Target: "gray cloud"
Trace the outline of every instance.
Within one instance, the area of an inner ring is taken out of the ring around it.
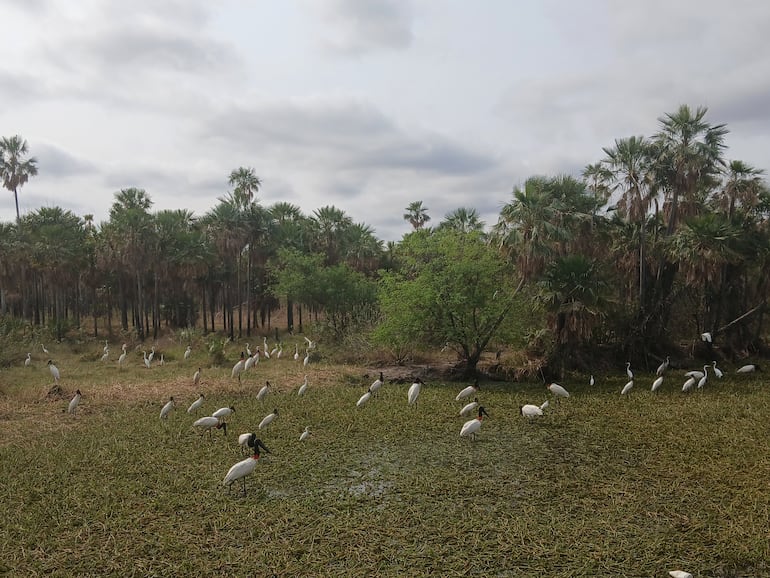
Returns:
[[[400,50],[409,47],[413,39],[410,2],[403,0],[369,0],[365,2],[358,0],[329,0],[324,11],[325,20],[329,27],[322,40],[324,47],[335,53],[355,56],[384,49],[391,50]]]
[[[97,167],[91,162],[80,158],[55,145],[48,143],[36,143],[34,149],[34,155],[38,161],[39,170],[48,178],[56,179],[73,176],[93,174],[97,172]]]

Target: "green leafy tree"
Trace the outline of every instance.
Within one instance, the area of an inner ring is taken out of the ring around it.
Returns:
[[[466,234],[449,229],[435,232],[418,231],[405,236],[399,248],[399,269],[385,274],[380,293],[380,308],[384,319],[373,335],[378,344],[402,351],[407,341],[424,346],[442,346],[448,344],[460,353],[463,368],[466,375],[474,374],[482,354],[492,339],[504,339],[507,327],[505,323],[511,312],[516,291],[516,280],[511,277],[507,265],[495,248],[484,242],[479,233]]]
[[[430,220],[427,207],[424,207],[422,201],[413,201],[406,207],[406,211],[403,215],[404,220],[408,221],[414,229],[412,230],[417,230],[423,228]]]
[[[35,157],[26,157],[29,151],[28,142],[18,135],[10,137],[3,137],[0,141],[0,176],[3,182],[2,186],[14,194],[17,222],[21,221],[20,216],[18,198],[18,189],[26,183],[30,177],[38,175],[37,161]]]

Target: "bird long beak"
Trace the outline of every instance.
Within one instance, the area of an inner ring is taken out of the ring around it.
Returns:
[[[259,454],[258,453],[259,448],[260,448],[264,449],[267,453],[271,453],[271,452],[263,443],[260,439],[256,439],[254,443],[255,453]]]

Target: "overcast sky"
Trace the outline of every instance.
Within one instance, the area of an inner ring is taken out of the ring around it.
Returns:
[[[0,136],[23,135],[39,162],[39,174],[20,191],[21,212],[55,205],[105,221],[116,191],[130,187],[145,188],[157,210],[187,208],[202,216],[228,191],[227,175],[238,166],[253,167],[264,183],[257,197],[265,207],[282,200],[298,205],[306,215],[328,204],[344,210],[354,221],[369,224],[381,240],[397,240],[411,228],[401,217],[410,201],[422,200],[435,224],[456,207],[476,208],[490,226],[515,187],[532,175],[578,174],[586,164],[598,161],[616,138],[655,133],[659,117],[683,104],[708,106],[708,121],[729,125],[727,156],[770,170],[770,3],[747,0],[647,0],[635,3],[601,0],[519,2],[510,0],[204,0],[4,0],[0,7]],[[15,220],[12,194],[0,196],[0,221]]]

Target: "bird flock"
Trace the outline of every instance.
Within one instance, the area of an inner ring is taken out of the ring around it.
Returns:
[[[453,399],[462,405],[457,415],[468,419],[460,426],[459,437],[476,440],[481,431],[484,418],[490,417],[486,407],[479,401],[481,387],[476,379],[472,384],[460,390]],[[222,483],[231,491],[233,485],[240,480],[243,494],[246,495],[246,478],[254,472],[258,461],[263,453],[272,453],[254,431],[238,435],[238,445],[242,451],[250,451],[251,455],[235,463],[227,472]],[[204,393],[200,393],[187,407],[187,413],[196,416],[190,427],[201,436],[212,438],[214,431],[222,431],[223,438],[227,436],[228,419],[236,413],[235,407],[231,405],[218,408],[209,415],[197,417],[207,400]],[[279,342],[271,349],[264,337],[262,345],[252,349],[248,342],[231,371],[231,378],[240,382],[243,375],[257,367],[261,360],[281,359],[284,345]],[[724,372],[713,362],[683,373],[681,391],[687,393],[705,389],[713,378],[715,382],[724,378]],[[355,407],[362,410],[376,398],[385,385],[385,376],[381,373],[355,401]],[[661,391],[673,372],[669,355],[657,367],[650,385],[651,393]],[[527,420],[542,418],[552,403],[547,399],[539,403],[528,403],[520,406],[518,413]],[[152,345],[149,352],[142,348],[142,363],[146,369],[165,364],[165,355]],[[406,392],[406,406],[416,407],[425,383],[416,376]],[[630,396],[635,384],[640,378],[634,374],[629,360],[625,365],[625,374],[627,381],[620,391],[620,396]],[[571,396],[563,385],[552,382],[546,384],[546,390],[557,404]],[[173,396],[163,403],[159,415],[160,421],[166,424],[178,404]],[[265,430],[282,415],[277,407],[259,420],[257,431]],[[79,388],[69,402],[66,412],[75,416],[83,398]],[[256,401],[263,402],[271,395],[272,387],[270,381],[265,381],[256,394]],[[123,342],[116,366],[121,370],[127,365],[128,345]],[[46,363],[56,386],[62,374],[52,358]],[[309,363],[311,352],[317,346],[315,341],[306,338],[303,367]],[[758,364],[746,364],[736,370],[736,375],[749,374],[762,370]],[[103,363],[109,362],[110,351],[109,342],[105,340],[99,360]],[[295,393],[299,397],[306,396],[309,387],[308,374]],[[299,436],[299,442],[305,442],[311,438],[311,426],[306,426]],[[202,370],[199,366],[191,378],[195,386],[202,384]],[[301,358],[299,345],[294,343],[294,353],[288,357],[297,363]],[[188,363],[194,351],[189,344],[181,357]],[[23,362],[25,367],[33,366],[32,353],[28,352]],[[591,387],[597,382],[596,377],[592,374],[589,381]],[[42,343],[41,348],[46,355],[52,355]]]

